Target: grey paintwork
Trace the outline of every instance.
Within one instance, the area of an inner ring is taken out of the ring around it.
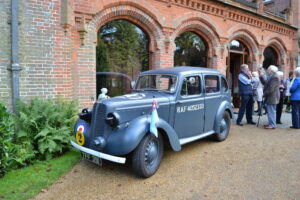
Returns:
[[[165,135],[174,151],[181,151],[181,145],[212,134],[219,132],[219,124],[226,109],[233,117],[233,112],[230,100],[229,90],[222,92],[221,83],[221,77],[225,78],[222,74],[217,71],[212,69],[191,67],[177,67],[175,68],[151,70],[146,72],[141,73],[141,75],[152,74],[170,74],[178,76],[175,93],[170,93],[159,91],[139,91],[135,90],[130,94],[104,100],[101,102],[96,102],[91,112],[91,121],[85,121],[80,118],[75,127],[75,132],[80,124],[86,127],[84,133],[86,140],[84,147],[105,153],[118,156],[127,154],[133,151],[138,145],[144,136],[149,133],[149,128],[153,98],[160,104],[158,110],[159,120],[157,127],[161,133]],[[188,97],[181,97],[180,90],[184,78],[191,75],[198,75],[201,79],[202,90],[201,94]],[[210,94],[206,94],[204,88],[204,75],[217,75],[219,79],[220,92]],[[204,108],[195,111],[178,113],[177,107],[184,105],[196,105],[203,104]],[[119,125],[113,129],[105,120],[109,113],[112,113],[119,118]]]

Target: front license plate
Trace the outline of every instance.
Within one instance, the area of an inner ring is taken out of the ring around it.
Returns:
[[[81,157],[84,159],[96,164],[100,166],[102,165],[102,159],[92,155],[88,154],[84,152],[81,152]]]

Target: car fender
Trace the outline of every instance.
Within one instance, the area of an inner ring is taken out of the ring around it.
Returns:
[[[233,119],[234,115],[232,105],[227,101],[223,101],[220,105],[215,117],[214,125],[214,129],[215,133],[219,133],[220,131],[220,126],[219,126],[221,122],[223,115],[225,111],[225,110],[229,110],[229,113],[232,119]]]
[[[149,132],[151,117],[150,115],[143,115],[131,121],[130,123],[126,123],[116,130],[114,130],[106,140],[106,144],[104,148],[104,152],[114,155],[124,155],[129,153],[135,149],[139,144],[145,135],[150,133]],[[178,137],[176,133],[170,125],[163,119],[159,119],[157,123],[157,128],[163,129],[166,133],[168,137],[171,146],[174,151],[178,151],[182,149],[181,148]]]

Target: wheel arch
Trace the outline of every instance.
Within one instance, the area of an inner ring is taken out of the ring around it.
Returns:
[[[229,114],[231,119],[233,119],[234,115],[233,114],[233,110],[231,104],[227,101],[223,101],[220,105],[215,117],[214,125],[214,129],[215,133],[219,133],[220,131],[220,127],[219,125],[222,119],[224,112],[226,112],[226,110]]]
[[[129,153],[133,151],[139,144],[145,135],[149,133],[151,117],[152,116],[146,115],[137,118],[130,122],[128,127],[125,127],[115,131],[110,135],[107,141],[107,144],[105,148],[105,152],[115,155],[124,155]],[[167,138],[167,140],[174,151],[181,151],[181,146],[177,135],[173,128],[164,120],[160,118],[156,125],[159,131],[164,134],[163,139]]]

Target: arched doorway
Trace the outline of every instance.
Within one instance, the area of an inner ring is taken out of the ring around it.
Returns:
[[[228,67],[226,72],[227,78],[233,99],[234,108],[235,107],[240,107],[240,103],[238,91],[238,75],[240,72],[240,66],[243,64],[248,64],[249,54],[249,50],[245,44],[239,40],[232,40],[229,45],[229,54],[227,62]]]
[[[149,70],[149,36],[139,27],[127,20],[120,19],[108,22],[99,29],[97,37],[96,58],[96,68],[97,74],[96,83],[97,97],[100,93],[101,88],[108,88],[108,96],[116,96],[125,94],[130,92],[131,88],[130,87],[131,80],[135,80],[140,72],[143,71]]]
[[[263,54],[264,54],[263,68],[264,67],[266,70],[270,65],[274,65],[278,67],[279,62],[278,61],[278,54],[274,48],[269,46],[267,47],[266,47]]]
[[[206,42],[200,36],[193,32],[185,32],[181,34],[175,39],[176,49],[174,53],[174,66],[192,66],[203,67],[207,67],[208,50],[208,46]]]

